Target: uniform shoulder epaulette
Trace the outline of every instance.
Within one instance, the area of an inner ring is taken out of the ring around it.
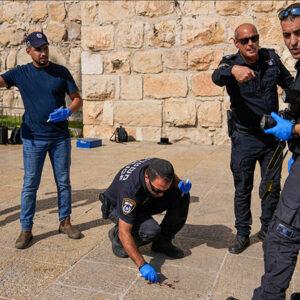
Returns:
[[[236,57],[238,55],[234,54],[229,54],[231,55],[227,55],[222,58],[224,59],[232,59]]]

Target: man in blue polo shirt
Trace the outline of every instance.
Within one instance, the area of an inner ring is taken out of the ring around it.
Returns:
[[[80,109],[82,105],[82,100],[77,87],[71,74],[65,67],[49,61],[48,38],[41,32],[33,32],[26,37],[26,52],[32,57],[32,62],[12,69],[0,76],[0,87],[17,87],[21,94],[25,110],[21,131],[23,144],[24,176],[24,182],[21,197],[21,214],[20,219],[22,230],[15,244],[15,248],[22,249],[27,247],[32,238],[33,219],[35,211],[36,195],[40,182],[43,166],[47,152],[50,158],[58,191],[59,224],[59,232],[65,233],[71,238],[77,239],[82,236],[79,230],[73,227],[70,222],[71,206],[70,168],[71,160],[71,146],[67,120],[70,115]],[[73,103],[66,108],[65,94],[68,94]]]

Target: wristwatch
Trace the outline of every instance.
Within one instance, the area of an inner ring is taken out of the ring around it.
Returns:
[[[296,124],[293,124],[291,132],[291,137],[294,138],[298,138],[299,136],[295,129]]]

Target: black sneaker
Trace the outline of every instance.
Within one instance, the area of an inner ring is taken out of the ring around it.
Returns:
[[[257,235],[258,239],[262,241],[262,243],[265,239],[267,234],[267,232],[261,229],[258,233]]]
[[[127,253],[123,247],[121,243],[119,243],[116,239],[116,226],[115,226],[109,231],[108,235],[112,243],[112,250],[114,254],[118,257],[122,258],[126,258],[129,257]]]
[[[164,253],[165,254],[172,258],[176,259],[183,258],[184,256],[184,252],[179,248],[172,244],[171,241],[165,241],[161,242],[159,241],[155,241],[152,245],[151,249],[156,252]]]
[[[236,237],[232,243],[229,247],[228,249],[230,253],[234,254],[238,254],[242,252],[250,245],[250,241],[249,237],[245,237],[240,235],[236,235]]]

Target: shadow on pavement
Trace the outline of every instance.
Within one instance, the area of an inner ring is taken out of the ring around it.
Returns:
[[[99,201],[98,198],[98,194],[104,191],[103,189],[88,189],[84,190],[72,190],[72,209],[90,204],[91,203]],[[49,193],[45,193],[45,195],[56,195],[49,198],[37,200],[36,203],[36,208],[35,215],[40,212],[53,208],[54,209],[49,212],[50,214],[54,213],[58,214],[57,201],[57,192],[53,192]],[[6,214],[13,213],[5,218],[4,220],[0,221],[0,227],[4,226],[17,220],[20,218],[20,205],[17,205],[0,211],[0,215],[4,215]]]

